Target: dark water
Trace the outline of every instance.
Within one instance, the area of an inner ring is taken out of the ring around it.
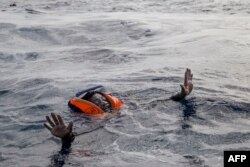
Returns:
[[[149,167],[153,166],[164,167],[168,166],[185,167],[223,167],[223,151],[233,149],[249,150],[250,138],[250,84],[250,38],[249,33],[250,25],[249,18],[250,4],[246,1],[193,1],[189,0],[153,1],[101,1],[97,0],[93,1],[47,1],[36,2],[18,0],[15,7],[9,7],[11,1],[3,1],[0,5],[0,75],[0,166],[27,166],[31,167],[40,166],[96,166],[111,167],[124,166]],[[85,118],[81,115],[70,112],[67,106],[67,102],[78,90],[100,84],[105,86],[113,93],[124,100],[126,104],[120,115],[106,122],[104,127],[93,132],[77,138],[72,147],[71,153],[64,157],[58,153],[60,149],[60,141],[52,137],[42,125],[45,121],[45,116],[52,112],[60,113],[68,121],[74,120],[76,128],[89,126],[97,122]],[[183,81],[183,74],[186,67],[191,68],[194,74],[194,89],[191,95],[180,103],[166,100],[169,96],[180,90],[179,86]]]

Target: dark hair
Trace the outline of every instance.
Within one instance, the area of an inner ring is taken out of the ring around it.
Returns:
[[[105,112],[112,112],[112,107],[110,103],[102,93],[95,92],[88,96],[88,99],[85,99],[93,103],[99,107]]]

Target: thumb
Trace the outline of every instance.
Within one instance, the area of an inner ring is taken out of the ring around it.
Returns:
[[[181,84],[180,87],[181,87],[181,91],[184,92],[185,92],[185,88],[184,85]]]
[[[184,85],[180,85],[181,87],[181,94],[184,96],[186,96],[186,91]]]
[[[73,128],[73,122],[70,122],[68,125],[67,129],[71,132],[72,132]]]

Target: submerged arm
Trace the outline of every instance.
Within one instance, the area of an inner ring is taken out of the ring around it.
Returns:
[[[177,93],[177,94],[170,97],[170,99],[175,101],[179,101],[183,99],[191,93],[193,88],[192,77],[193,79],[193,74],[192,74],[190,69],[187,68],[185,73],[184,80],[184,84],[179,86],[181,86],[181,92]]]

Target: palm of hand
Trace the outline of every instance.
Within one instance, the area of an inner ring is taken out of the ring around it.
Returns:
[[[53,127],[51,131],[52,135],[56,136],[57,137],[63,138],[65,136],[70,133],[70,132],[65,125],[57,125]]]
[[[192,77],[193,79],[193,74],[192,74],[190,69],[187,69],[185,73],[184,81],[184,85],[181,85],[181,94],[184,96],[186,96],[190,94],[193,88]]]
[[[71,121],[68,125],[68,126],[65,125],[63,120],[60,115],[56,115],[55,113],[51,113],[52,120],[49,116],[46,116],[47,121],[48,122],[43,125],[51,132],[51,134],[57,137],[62,138],[68,135],[72,132],[73,127],[73,123]]]

